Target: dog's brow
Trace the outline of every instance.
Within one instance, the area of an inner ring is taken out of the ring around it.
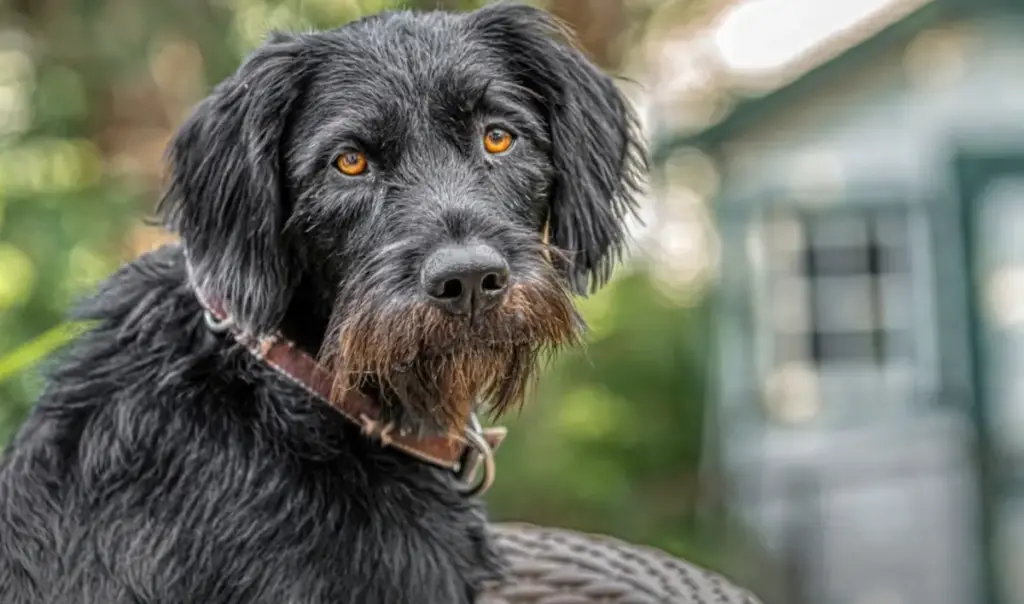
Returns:
[[[488,94],[494,82],[492,78],[483,83],[476,95],[471,108],[472,111],[476,112],[481,110],[488,99]]]
[[[535,137],[543,135],[543,128],[537,115],[528,109],[530,102],[536,98],[528,89],[511,82],[493,80],[488,83],[487,93],[481,96],[475,111],[479,113],[487,113],[510,120],[514,126],[523,129]]]
[[[379,153],[388,141],[400,136],[404,123],[397,113],[387,116],[376,111],[372,108],[365,108],[356,113],[351,112],[329,120],[318,129],[323,135],[316,146],[316,154],[323,155],[333,153],[346,144],[353,144],[371,153]]]
[[[443,109],[447,111],[451,117],[461,116],[465,117],[497,109],[502,112],[506,109],[510,108],[507,102],[502,103],[502,97],[509,96],[501,91],[508,88],[493,77],[482,80],[466,75],[466,81],[455,87],[453,91],[443,103]]]
[[[440,89],[441,94],[437,98],[438,105],[432,109],[439,112],[440,116],[449,119],[464,119],[480,111],[486,100],[487,92],[492,82],[490,79],[482,81],[469,75],[463,74],[453,78]]]

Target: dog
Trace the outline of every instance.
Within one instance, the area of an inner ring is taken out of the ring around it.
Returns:
[[[0,603],[471,603],[504,566],[491,541],[478,491],[493,477],[492,449],[502,435],[479,428],[476,412],[499,414],[519,405],[544,357],[580,340],[584,327],[573,300],[604,285],[627,244],[626,220],[636,209],[647,163],[635,115],[612,81],[575,48],[564,27],[542,10],[504,2],[466,13],[397,11],[382,13],[321,33],[274,33],[196,107],[168,144],[169,179],[157,212],[179,241],[143,255],[112,274],[74,314],[90,326],[55,362],[42,395],[6,451],[0,469]]]

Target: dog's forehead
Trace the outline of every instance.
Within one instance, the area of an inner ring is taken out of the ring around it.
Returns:
[[[440,13],[398,13],[385,15],[365,23],[360,21],[325,34],[329,39],[325,64],[327,74],[348,84],[359,84],[378,89],[389,84],[423,88],[434,87],[452,79],[493,76],[502,69],[501,54],[476,35],[459,15]]]
[[[386,91],[403,98],[410,98],[420,95],[478,95],[488,82],[504,75],[503,62],[499,52],[474,33],[463,16],[439,12],[427,13],[400,12],[382,14],[373,19],[353,23],[325,34],[330,40],[323,67],[323,85],[343,88],[353,97],[372,101]]]
[[[300,118],[300,128],[319,138],[327,139],[343,132],[365,142],[388,143],[380,138],[402,140],[403,147],[421,138],[430,139],[451,135],[451,125],[465,121],[484,100],[503,100],[503,105],[526,106],[529,102],[524,89],[518,87],[500,52],[453,14],[398,15],[391,19],[375,19],[368,24],[359,22],[324,34],[319,63],[306,96],[308,109]]]
[[[306,38],[315,44],[316,64],[294,130],[300,151],[295,157],[309,158],[303,164],[317,165],[313,158],[329,155],[344,141],[354,141],[395,159],[419,144],[436,145],[438,140],[458,136],[458,129],[470,125],[474,111],[500,106],[503,114],[527,112],[532,99],[505,64],[508,58],[469,25],[463,15],[436,13],[400,13],[389,17],[379,16]]]

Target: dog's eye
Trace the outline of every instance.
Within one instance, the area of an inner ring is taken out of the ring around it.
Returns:
[[[510,132],[500,128],[490,128],[485,132],[484,139],[484,147],[487,152],[491,154],[499,154],[508,150],[512,145],[514,138]]]
[[[366,157],[363,153],[356,151],[347,151],[338,157],[335,164],[339,171],[348,176],[357,176],[365,172],[368,164]]]

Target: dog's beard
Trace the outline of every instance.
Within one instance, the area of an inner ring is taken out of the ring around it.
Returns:
[[[455,432],[463,430],[478,401],[485,404],[495,418],[522,403],[543,359],[555,350],[578,343],[584,325],[566,288],[552,280],[513,284],[503,304],[473,321],[449,314],[426,302],[361,304],[340,312],[321,356],[334,375],[334,394],[339,397],[352,388],[371,388],[388,403],[396,402],[403,427],[423,431]]]

